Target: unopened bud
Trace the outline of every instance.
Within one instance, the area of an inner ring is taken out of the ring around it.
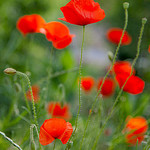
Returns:
[[[19,83],[15,83],[15,86],[14,84],[16,92],[19,92],[17,93],[21,92],[22,89]]]
[[[147,20],[147,18],[142,18],[142,24],[146,24]]]
[[[129,3],[128,2],[124,2],[123,5],[124,9],[128,9],[129,7]]]
[[[110,50],[107,54],[110,61],[114,61],[113,60],[114,55],[113,54]]]
[[[14,73],[15,75],[17,71],[15,69],[11,68],[6,68],[4,71],[4,73],[13,75]]]

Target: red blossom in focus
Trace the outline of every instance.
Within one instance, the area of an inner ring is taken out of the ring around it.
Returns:
[[[148,52],[150,53],[150,46],[149,44]]]
[[[136,145],[137,144],[137,140],[138,140],[138,144],[139,144],[143,141],[144,137],[144,135],[148,129],[148,124],[146,120],[146,119],[140,116],[134,118],[130,117],[127,117],[126,122],[125,129],[124,127],[123,133],[126,133],[126,142],[132,145]]]
[[[44,26],[46,22],[45,21],[41,16],[36,14],[31,14],[33,15],[26,15],[19,18],[17,22],[17,28],[24,36],[29,33],[44,33],[44,31],[43,26]]]
[[[81,80],[81,88],[86,92],[90,92],[92,89],[94,85],[94,78],[92,77],[82,77]]]
[[[113,70],[115,74],[125,74],[123,73],[130,75],[132,70],[132,66],[131,66],[130,62],[126,61],[119,61],[115,62],[115,63],[113,67]],[[133,74],[135,74],[135,70],[133,68]]]
[[[111,96],[114,92],[115,90],[115,83],[113,79],[111,78],[106,78],[104,84],[103,85],[100,93],[105,97]],[[99,90],[100,87],[102,83],[103,79],[104,78],[100,78],[98,82],[97,90]]]
[[[145,83],[143,80],[138,77],[134,75],[132,75],[128,80],[123,89],[123,91],[127,92],[131,94],[138,94],[142,93],[144,89]],[[128,74],[117,74],[116,77],[116,79],[118,83],[120,88],[122,88],[122,87],[126,81],[129,76]]]
[[[95,0],[72,0],[65,6],[60,8],[63,13],[64,17],[65,18],[58,18],[61,20],[68,22],[72,24],[78,25],[82,25],[81,26],[93,23],[95,23],[104,19],[105,17],[105,13],[103,9],[101,9],[99,3],[95,2],[93,1]]]
[[[45,25],[44,28],[46,31],[46,36],[47,40],[48,40],[52,42],[54,47],[57,49],[62,49],[68,46],[72,41],[72,38],[76,35],[71,35],[69,30],[68,27],[60,22],[53,21],[55,22],[50,22]]]
[[[39,93],[40,89],[38,85],[34,85],[33,84],[32,89],[34,100],[36,103],[39,99]],[[26,93],[26,96],[28,100],[32,101],[31,93],[29,89]]]
[[[47,145],[51,143],[56,139],[60,139],[63,144],[66,144],[67,143],[69,139],[72,134],[73,130],[71,123],[67,122],[63,119],[57,118],[50,118],[52,119],[45,120],[41,127],[40,126],[39,142],[43,145]]]
[[[115,44],[119,44],[120,39],[122,35],[123,30],[119,28],[112,28],[107,31],[107,35],[106,35],[108,40],[113,43]],[[122,41],[121,45],[129,45],[131,43],[132,39],[130,35],[125,31]]]
[[[68,104],[64,104],[62,107],[61,104],[58,102],[50,102],[48,106],[48,111],[52,116],[52,118],[58,117],[59,118],[66,119],[64,120],[68,120],[72,117],[71,116],[69,109],[69,105]]]

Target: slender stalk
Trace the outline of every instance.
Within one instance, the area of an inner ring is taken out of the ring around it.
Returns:
[[[85,26],[83,26],[83,35],[81,49],[80,66],[79,64],[79,106],[76,118],[75,123],[75,128],[70,139],[69,139],[68,143],[66,147],[66,149],[70,149],[72,147],[70,146],[69,148],[69,144],[71,140],[74,136],[78,126],[78,120],[80,112],[81,106],[81,83],[82,69],[82,62],[83,52],[83,48],[85,36]]]
[[[140,32],[138,43],[136,56],[133,61],[132,66],[132,70],[129,77],[127,78],[124,84],[119,92],[118,96],[116,98],[110,113],[106,119],[99,133],[96,138],[96,139],[92,148],[92,150],[95,150],[96,147],[100,136],[102,133],[108,121],[111,117],[113,112],[114,112],[115,107],[122,93],[123,89],[125,86],[128,80],[132,75],[133,73],[133,69],[138,58],[140,53],[140,47],[143,33],[145,24],[146,22],[143,21],[143,19],[145,19],[144,17],[142,20],[142,26]]]
[[[5,135],[6,134],[0,131],[0,134],[7,140],[14,146],[19,150],[22,150],[20,146],[17,144],[11,139]]]
[[[39,132],[39,126],[37,121],[37,117],[35,105],[33,94],[31,86],[31,84],[30,80],[26,74],[18,71],[16,73],[20,76],[22,76],[27,80],[29,88],[31,94],[32,102],[32,106],[34,118],[35,123],[37,126]]]
[[[88,125],[91,118],[91,113],[92,115],[93,110],[98,99],[98,97],[102,89],[102,87],[107,77],[112,69],[113,66],[116,60],[119,49],[120,48],[123,37],[128,24],[128,8],[125,8],[125,22],[124,27],[121,38],[120,39],[118,46],[117,46],[115,54],[113,59],[112,64],[105,76],[100,87],[98,92],[92,105],[91,110],[89,114],[88,119],[86,123],[83,135],[80,146],[79,150],[81,150],[82,146],[85,136]]]
[[[54,143],[53,150],[55,150],[56,140],[55,138]]]

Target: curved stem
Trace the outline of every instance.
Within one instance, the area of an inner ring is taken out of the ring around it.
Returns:
[[[78,126],[78,120],[80,112],[81,106],[81,83],[82,69],[82,64],[83,50],[84,41],[85,35],[85,26],[83,26],[83,36],[82,40],[81,53],[80,61],[79,70],[79,106],[76,118],[75,123],[75,128],[70,139],[69,139],[68,143],[66,147],[66,149],[71,149],[69,148],[68,147],[71,140],[74,136]]]
[[[129,77],[127,78],[125,82],[121,88],[121,90],[119,92],[118,96],[116,98],[110,113],[109,114],[104,123],[99,133],[96,138],[96,139],[92,148],[92,150],[96,150],[95,149],[97,145],[98,139],[99,141],[100,136],[102,133],[108,121],[112,115],[112,114],[114,111],[116,105],[119,99],[126,84],[128,80],[132,75],[133,73],[133,69],[137,60],[139,56],[140,50],[141,41],[144,29],[145,22],[144,24],[142,21],[142,26],[140,32],[138,43],[136,56],[133,61],[132,66],[132,70]]]
[[[37,120],[36,110],[35,105],[33,94],[31,86],[31,84],[30,80],[26,74],[18,71],[16,73],[21,76],[22,76],[27,80],[29,88],[31,94],[32,102],[33,111],[35,124],[37,125],[38,130],[39,132],[39,126]]]
[[[90,120],[91,116],[92,113],[96,103],[98,99],[98,97],[102,89],[102,87],[107,77],[112,69],[113,66],[116,60],[119,49],[120,48],[123,37],[128,24],[128,11],[129,10],[125,9],[125,23],[121,38],[120,39],[118,46],[117,46],[115,54],[113,59],[112,64],[108,71],[103,79],[102,83],[96,96],[91,108],[91,110],[89,114],[88,119],[86,123],[83,135],[80,146],[80,149],[78,150],[81,150],[82,146],[85,136],[88,125]]]
[[[5,133],[4,133],[0,131],[0,134],[7,140],[14,146],[17,148],[19,149],[17,150],[22,150],[20,146],[16,144],[13,140],[6,136]]]

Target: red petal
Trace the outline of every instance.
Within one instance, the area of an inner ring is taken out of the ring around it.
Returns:
[[[85,25],[93,23],[95,23],[102,20],[103,18],[104,20],[105,15],[104,10],[100,8],[100,5],[92,0],[72,0],[65,6],[60,8],[64,15],[64,18],[58,18],[64,21],[66,21],[72,24],[81,25]]]
[[[150,46],[149,44],[148,52],[150,53]]]
[[[137,140],[138,140],[138,144],[140,144],[144,139],[144,135],[138,136],[136,136],[132,134],[127,134],[126,137],[126,142],[132,145],[136,145],[137,144]]]
[[[122,35],[123,30],[119,28],[112,28],[108,30],[107,33],[107,39],[111,42],[115,44],[119,44],[120,39]],[[132,39],[130,35],[126,32],[125,31],[122,41],[122,45],[129,45],[131,43]]]
[[[63,134],[59,137],[57,138],[60,139],[63,144],[66,144],[71,136],[73,131],[73,129],[71,123],[67,122],[67,125],[65,130]]]
[[[127,82],[123,89],[123,91],[125,91],[131,94],[138,94],[142,93],[144,89],[145,83],[143,80],[136,76],[132,75]],[[129,76],[130,75],[124,74],[117,74],[116,76],[116,80],[117,80],[120,87],[120,88],[122,87]]]
[[[45,23],[45,21],[40,15],[34,14],[32,15],[27,15],[20,17],[18,21],[17,22],[17,29],[24,35],[28,34],[29,33],[34,33],[38,32],[41,33],[41,27],[42,29]]]
[[[101,92],[102,95],[108,97],[106,96],[110,96],[114,93],[115,89],[115,84],[114,80],[110,78],[106,78],[106,79],[102,87]],[[103,79],[104,78],[100,78],[98,82],[97,90],[98,88],[98,91],[102,83]]]
[[[47,145],[53,142],[55,138],[54,138],[49,134],[47,132],[43,127],[43,124],[40,129],[39,140],[39,142],[43,145]]]

